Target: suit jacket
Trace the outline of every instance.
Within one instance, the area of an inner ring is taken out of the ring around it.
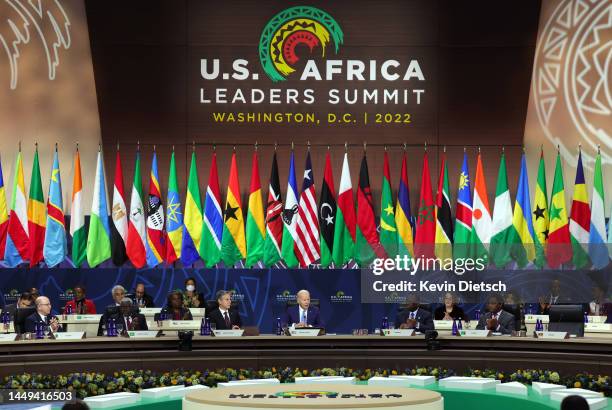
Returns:
[[[149,295],[145,293],[142,298],[144,303],[144,307],[148,308],[155,307],[155,304],[152,297]],[[137,298],[133,294],[132,299],[134,306],[138,306],[140,307],[138,304]]]
[[[34,333],[36,330],[36,323],[42,323],[46,326],[48,326],[50,322],[53,318],[57,319],[57,317],[51,314],[46,316],[46,321],[43,321],[41,317],[37,311],[31,315],[27,317],[24,323],[24,328],[25,328],[24,332],[29,333]]]
[[[76,299],[67,302],[65,306],[65,311],[69,305],[73,314],[96,314],[96,309],[95,305],[93,301],[89,299],[85,299],[82,303],[83,307],[81,313],[77,307],[77,303]]]
[[[116,323],[118,333],[121,333],[125,331],[132,330],[140,331],[141,330],[148,330],[148,327],[145,316],[139,313],[137,314],[128,315],[130,324],[128,328],[125,317],[123,315],[119,316],[119,317]]]
[[[209,313],[209,318],[210,322],[216,324],[216,329],[221,330],[230,329],[235,325],[239,327],[242,327],[241,319],[238,311],[230,309],[228,313],[230,318],[231,326],[229,327],[226,326],[225,320],[218,307]]]
[[[317,306],[309,305],[306,316],[307,321],[307,325],[314,327],[324,328],[325,326],[320,314],[320,310]],[[299,310],[299,305],[295,305],[287,308],[285,315],[285,323],[289,326],[300,323],[301,321]]]
[[[499,328],[492,331],[496,332],[500,332],[503,334],[511,334],[515,329],[515,319],[514,315],[506,311],[502,310],[498,320]],[[492,313],[490,312],[481,315],[476,329],[481,330],[486,330],[486,320],[492,318]]]
[[[434,325],[432,315],[430,312],[422,308],[418,308],[416,312],[416,316],[417,326],[414,330],[424,333],[429,330],[434,330]],[[395,322],[395,328],[398,328],[410,318],[411,310],[405,309],[398,313]]]

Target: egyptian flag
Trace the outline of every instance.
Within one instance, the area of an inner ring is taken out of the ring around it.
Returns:
[[[116,157],[115,177],[113,191],[112,214],[111,235],[111,248],[113,264],[116,266],[122,266],[127,260],[126,247],[128,226],[127,215],[127,210],[125,202],[122,168],[119,150],[117,150]]]
[[[383,247],[380,245],[379,236],[377,230],[372,198],[369,180],[369,175],[367,161],[365,152],[360,166],[359,184],[357,194],[357,221],[356,238],[355,259],[360,266],[364,266],[372,262],[375,257],[384,258],[386,254]]]
[[[335,190],[329,150],[326,155],[326,161],[323,182],[320,195],[319,210],[320,236],[321,259],[320,263],[322,267],[328,267],[332,261],[332,255],[334,236],[336,209]]]

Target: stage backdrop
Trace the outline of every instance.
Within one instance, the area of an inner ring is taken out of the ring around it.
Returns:
[[[291,141],[295,141],[297,170],[303,166],[307,140],[314,144],[312,157],[317,193],[320,188],[326,145],[330,143],[335,177],[339,178],[344,141],[350,142],[349,156],[354,182],[357,178],[363,141],[371,143],[368,152],[375,203],[379,201],[383,144],[396,144],[389,149],[392,177],[398,181],[403,142],[408,143],[412,204],[417,203],[424,142],[429,142],[432,171],[436,175],[443,144],[448,145],[449,167],[455,187],[465,144],[469,144],[470,166],[475,169],[476,145],[482,145],[488,186],[494,187],[501,146],[508,145],[510,189],[514,192],[517,180],[540,6],[539,0],[508,4],[483,1],[466,3],[394,0],[373,3],[365,0],[312,1],[304,2],[272,0],[253,1],[181,0],[171,1],[86,1],[86,5],[107,169],[113,169],[115,142],[121,142],[125,176],[131,177],[137,140],[143,147],[142,163],[148,165],[154,144],[158,152],[162,193],[167,185],[167,166],[172,145],[178,153],[179,185],[184,193],[191,144],[230,144],[216,147],[221,162],[220,185],[225,192],[232,145],[238,143],[237,152],[242,193],[246,196],[251,167],[252,143],[259,141],[261,174],[266,181],[274,142],[281,144],[278,149],[282,191],[284,195]],[[227,117],[240,114],[315,114],[315,122],[276,121],[232,122]],[[212,146],[197,145],[200,181],[207,181]],[[347,122],[328,122],[328,114],[350,114]],[[385,91],[398,99],[384,101]],[[312,21],[324,21],[325,28],[315,25]],[[492,201],[495,189],[488,189]]]

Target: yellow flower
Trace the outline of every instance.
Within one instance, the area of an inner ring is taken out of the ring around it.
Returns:
[[[397,375],[398,374],[397,370],[392,370],[391,373],[393,375]]]
[[[304,369],[302,372],[302,373],[305,377],[308,373],[308,370]]]
[[[581,387],[581,383],[578,381],[577,380],[574,384],[575,389],[576,388],[580,388]]]
[[[172,385],[176,385],[177,384],[177,380],[176,379],[172,379],[171,383]]]

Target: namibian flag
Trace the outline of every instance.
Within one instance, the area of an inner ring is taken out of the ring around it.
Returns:
[[[54,154],[53,164],[50,179],[49,192],[47,202],[47,214],[45,238],[43,253],[45,261],[48,267],[56,266],[64,260],[67,254],[67,245],[63,207],[62,191],[59,164],[57,147]]]
[[[5,261],[9,267],[14,267],[22,263],[28,259],[29,244],[28,227],[27,206],[21,149],[19,150],[15,167],[15,174],[12,192],[10,213],[7,231],[7,236],[4,257]]]

